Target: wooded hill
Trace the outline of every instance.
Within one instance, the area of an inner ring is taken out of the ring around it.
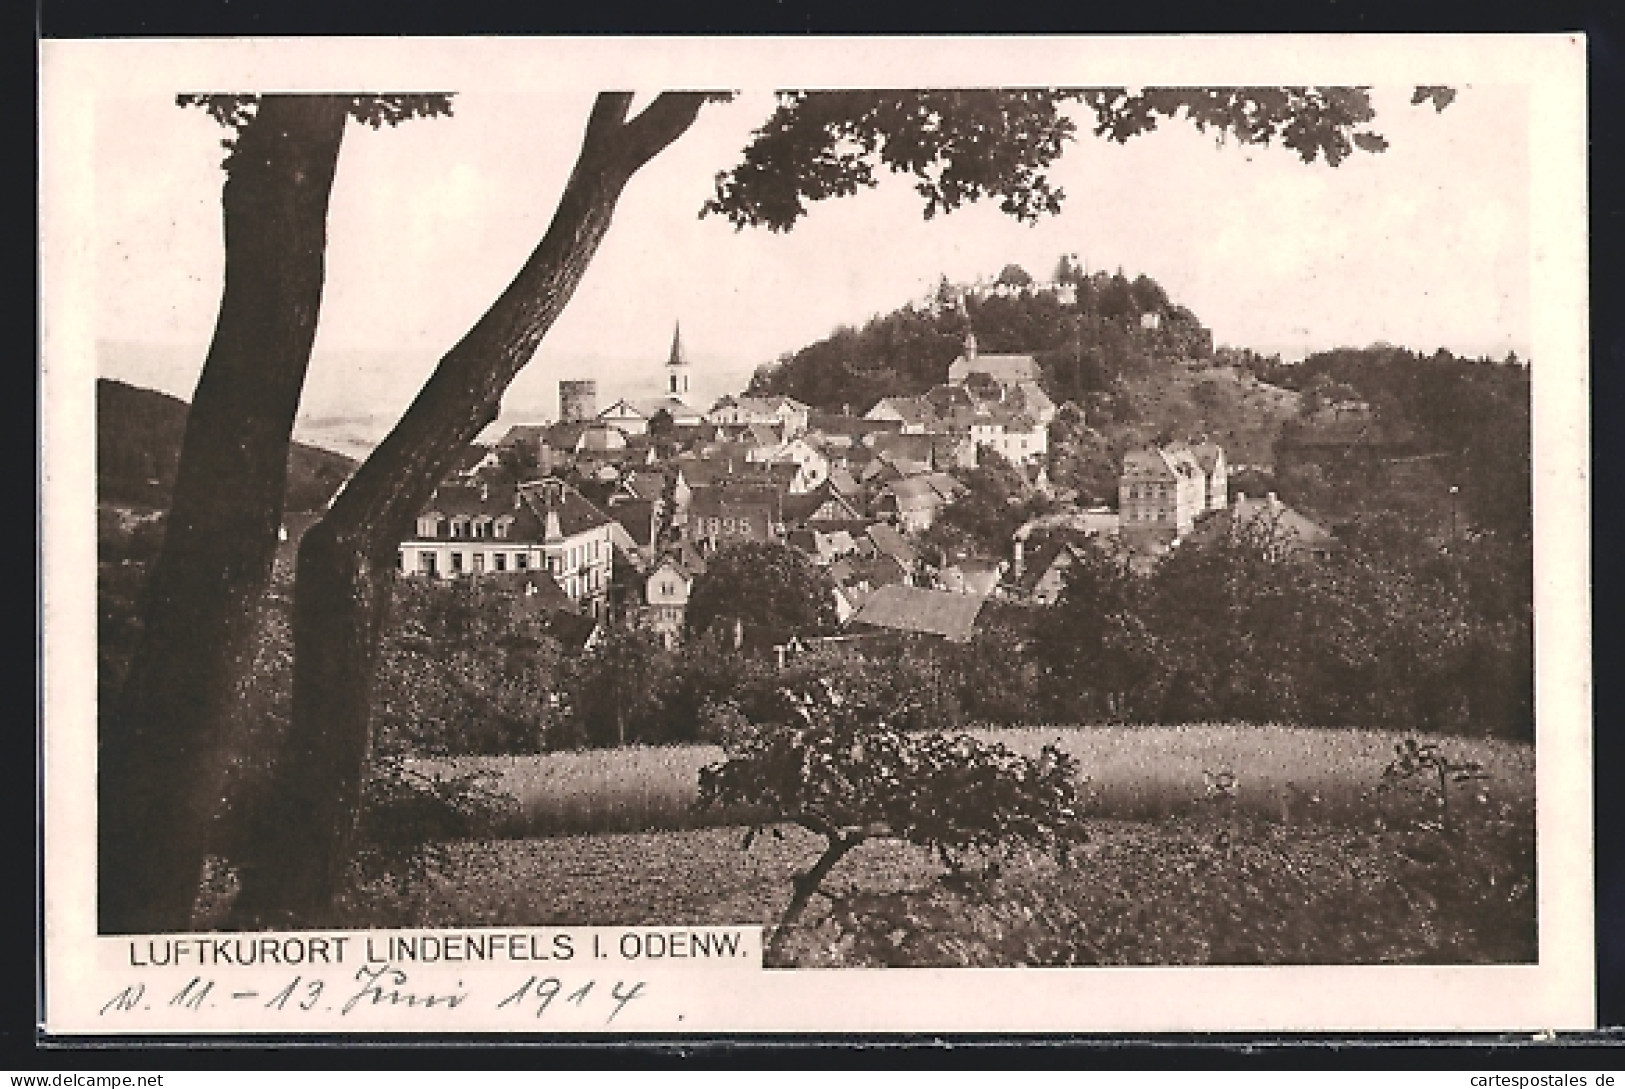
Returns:
[[[169,506],[189,408],[186,402],[166,394],[110,379],[97,379],[97,500],[123,502],[164,509]],[[291,447],[285,506],[286,512],[319,511],[356,467],[354,460],[327,450],[296,442]]]
[[[943,281],[932,306],[911,305],[871,320],[861,328],[843,327],[823,339],[758,370],[748,393],[789,395],[825,412],[865,412],[881,397],[918,394],[946,380],[949,365],[963,350],[966,331],[974,329],[981,352],[1033,354],[1041,366],[1043,388],[1057,403],[1112,391],[1122,376],[1151,364],[1204,359],[1212,354],[1212,336],[1189,310],[1170,301],[1160,285],[1143,275],[1131,281],[1121,273],[1084,276],[1064,264],[1057,281],[1075,291],[1075,301],[1066,302],[1048,284],[1036,289],[1020,269],[1008,268],[1000,283],[1016,278],[1029,281],[1019,293],[978,295]],[[1154,313],[1156,328],[1144,328],[1141,316]],[[954,303],[963,294],[964,311]]]
[[[1300,413],[1300,394],[1271,384],[1256,372],[1214,355],[1211,332],[1150,277],[1101,273],[1085,276],[1063,260],[1054,280],[1076,294],[1070,301],[1050,284],[1035,288],[1020,268],[1008,267],[998,281],[1016,291],[980,295],[943,281],[930,305],[912,305],[873,319],[861,328],[845,328],[758,371],[750,392],[793,396],[822,410],[864,412],[883,396],[918,394],[946,380],[949,364],[963,352],[965,332],[973,328],[980,352],[1032,354],[1041,367],[1041,385],[1058,404],[1076,404],[1083,414],[1065,408],[1051,431],[1051,477],[1059,486],[1075,488],[1087,499],[1111,500],[1115,495],[1117,468],[1125,451],[1157,439],[1210,439],[1224,446],[1231,463],[1269,468],[1284,425]]]

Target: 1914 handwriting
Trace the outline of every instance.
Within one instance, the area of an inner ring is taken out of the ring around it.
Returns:
[[[324,977],[300,974],[285,978],[266,990],[217,986],[217,980],[193,975],[180,988],[166,995],[152,994],[145,982],[129,984],[110,997],[99,1010],[101,1017],[150,1011],[155,1001],[171,1009],[198,1011],[217,1008],[223,1004],[239,1004],[277,1013],[321,1010],[345,1016],[370,1008],[446,1010],[477,1003],[477,994],[460,979],[450,988],[423,989],[413,984],[408,972],[390,963],[361,965],[352,976],[334,984]],[[539,1020],[550,1010],[571,1007],[579,1011],[603,1011],[603,1024],[611,1023],[631,1003],[649,995],[645,980],[566,979],[532,974],[516,986],[511,982],[491,992],[496,1009],[525,1010]]]

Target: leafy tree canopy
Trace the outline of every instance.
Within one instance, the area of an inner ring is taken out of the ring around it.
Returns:
[[[760,653],[798,634],[821,634],[833,629],[836,620],[832,585],[826,572],[814,566],[801,552],[775,542],[744,542],[721,547],[707,562],[707,571],[694,582],[684,621],[690,636],[699,636],[716,629],[729,638],[737,631],[742,649]]]
[[[739,164],[717,175],[715,194],[700,214],[720,214],[738,227],[750,225],[786,232],[808,211],[808,203],[875,187],[881,170],[909,175],[924,201],[926,219],[984,198],[996,199],[1002,211],[1028,223],[1059,211],[1065,193],[1051,184],[1046,172],[1077,133],[1078,124],[1063,107],[1079,102],[1094,113],[1094,134],[1120,142],[1155,129],[1161,119],[1179,119],[1250,145],[1279,142],[1309,163],[1321,158],[1334,167],[1354,151],[1381,152],[1388,141],[1365,125],[1375,117],[1367,89],[1356,87],[1188,88],[923,91],[783,91],[769,120],[756,131]],[[1439,110],[1450,101],[1434,88],[1414,101],[1432,101]]]

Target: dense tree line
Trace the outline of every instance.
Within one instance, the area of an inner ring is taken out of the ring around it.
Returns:
[[[1124,558],[1091,550],[1070,570],[1060,603],[1026,618],[1043,698],[1056,708],[1074,707],[1085,716],[1170,722],[1218,719],[1289,722],[1315,726],[1384,728],[1517,737],[1533,736],[1533,657],[1528,568],[1510,560],[1516,549],[1487,535],[1443,551],[1398,525],[1371,525],[1323,558],[1311,559],[1289,547],[1279,530],[1260,518],[1248,529],[1204,546],[1180,548],[1146,577],[1132,572]]]
[[[1476,528],[1509,539],[1527,539],[1531,531],[1531,409],[1529,368],[1510,355],[1504,362],[1460,358],[1442,349],[1428,356],[1388,345],[1317,353],[1296,364],[1259,365],[1261,379],[1305,394],[1311,411],[1317,402],[1352,393],[1370,405],[1378,423],[1391,430],[1413,435],[1418,452],[1442,455],[1438,467],[1460,491],[1464,514]],[[1283,436],[1288,443],[1316,425],[1308,419]]]

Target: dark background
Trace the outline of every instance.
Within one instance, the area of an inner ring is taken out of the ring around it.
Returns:
[[[490,1051],[489,1044],[520,1044],[502,1036],[404,1048],[399,1040],[348,1038],[371,1046],[339,1050],[329,1041],[236,1040],[223,1050],[219,1041],[161,1041],[155,1049],[134,1051],[130,1042],[42,1041],[36,1026],[38,962],[25,985],[20,970],[11,979],[0,1029],[9,1070],[220,1069],[238,1066],[458,1068],[489,1064],[537,1067],[786,1066],[952,1068],[1059,1066],[1138,1068],[1327,1068],[1619,1070],[1625,1053],[1625,788],[1622,782],[1621,624],[1625,609],[1625,541],[1621,532],[1625,469],[1625,293],[1619,269],[1625,249],[1625,177],[1620,122],[1625,96],[1625,0],[1429,3],[1416,0],[1252,0],[1223,4],[1151,0],[1015,4],[930,0],[740,0],[699,4],[493,0],[354,2],[339,0],[39,0],[35,35],[61,38],[332,35],[633,34],[861,34],[1480,33],[1581,32],[1588,36],[1589,80],[1593,455],[1592,478],[1598,997],[1599,1023],[1615,1030],[1532,1045],[1527,1037],[1349,1040],[1257,1037],[1160,1038],[1153,1040],[847,1039],[603,1040],[582,1044],[528,1038],[522,1050]],[[38,872],[37,841],[18,833],[5,838],[15,873]],[[21,949],[24,920],[42,906],[36,886],[31,906],[14,880],[11,949]],[[13,434],[35,433],[35,481],[39,479],[37,418],[28,399],[12,397]],[[14,830],[38,826],[33,800],[20,784],[11,791]],[[34,719],[37,762],[40,695],[37,675],[26,717]],[[13,73],[38,62],[17,50]],[[13,182],[26,186],[32,178],[13,168]],[[14,289],[14,307],[34,301]]]

